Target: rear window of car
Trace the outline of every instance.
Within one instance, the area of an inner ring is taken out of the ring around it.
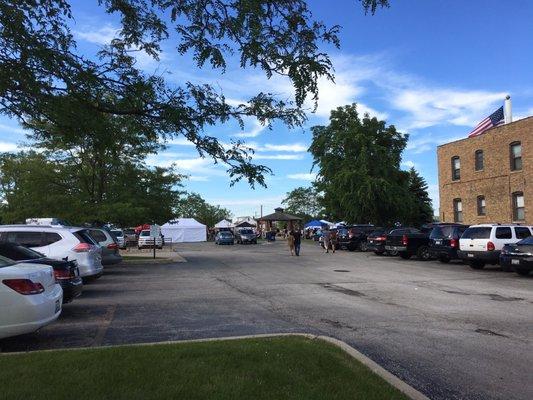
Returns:
[[[140,236],[145,237],[149,237],[150,235],[150,231],[146,230],[147,231],[142,231],[140,235]]]
[[[73,234],[81,243],[85,243],[93,245],[97,244],[94,239],[90,236],[89,232],[85,230],[81,230],[79,231],[73,232]]]
[[[111,230],[110,233],[116,237],[121,237],[123,236],[123,232],[120,230]]]
[[[516,237],[519,239],[523,239],[532,236],[531,233],[530,229],[526,227],[515,227],[515,229]]]
[[[6,257],[12,260],[18,261],[23,260],[27,260],[43,258],[44,255],[23,246],[18,245],[14,243],[0,243],[0,256]]]
[[[63,239],[62,238],[58,233],[52,232],[46,232],[44,236],[44,245],[50,245],[59,241]]]
[[[383,235],[387,233],[387,231],[382,229],[378,230],[376,230],[372,231],[369,235],[369,237],[375,237]]]
[[[28,231],[24,232],[22,231],[15,231],[13,232],[8,232],[4,240],[16,243],[26,247],[39,247],[43,245],[43,237],[42,232],[38,231]]]
[[[231,232],[220,232],[220,236],[226,237],[230,237],[233,236]]]
[[[107,241],[107,237],[106,237],[105,233],[100,230],[91,230],[90,233],[94,240],[99,243]]]
[[[253,231],[250,229],[244,229],[239,232],[242,234],[253,234]]]
[[[463,230],[464,232],[464,228],[461,232],[459,227],[455,226],[451,225],[452,226],[435,226],[432,230],[430,236],[431,239],[438,238],[453,238],[454,234],[459,231],[459,237],[461,234]]]
[[[489,239],[490,237],[491,232],[492,228],[490,227],[472,227],[465,230],[461,237],[463,239]]]

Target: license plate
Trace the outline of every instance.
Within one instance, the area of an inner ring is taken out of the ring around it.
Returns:
[[[61,309],[61,304],[60,300],[56,300],[55,305],[55,312],[53,313],[56,313],[60,311]]]
[[[437,245],[441,245],[442,244],[442,240],[435,240],[435,244]]]
[[[470,258],[473,258],[474,256],[474,254],[469,253],[466,255]]]
[[[511,259],[511,264],[515,265],[519,265],[520,264],[520,260],[516,259]]]

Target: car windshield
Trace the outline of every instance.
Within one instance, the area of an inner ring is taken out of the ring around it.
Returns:
[[[111,230],[110,232],[113,236],[117,237],[121,237],[123,236],[123,232],[120,230]]]
[[[23,246],[19,245],[15,243],[5,243],[0,245],[0,255],[16,261],[25,260],[39,259],[45,257],[44,255],[38,252]]]
[[[244,229],[240,231],[241,234],[250,235],[248,234],[253,234],[253,231],[250,229]]]
[[[492,228],[490,227],[473,227],[466,229],[462,236],[460,237],[463,239],[486,239],[490,238],[490,236]]]
[[[0,256],[0,268],[10,266],[14,264],[14,261],[8,258]]]
[[[149,237],[150,235],[150,231],[148,230],[144,230],[146,231],[142,231],[140,235],[140,236],[145,237]]]
[[[230,237],[233,235],[229,232],[220,232],[220,236],[223,237]]]
[[[531,236],[522,240],[517,243],[519,245],[533,245],[533,236]]]

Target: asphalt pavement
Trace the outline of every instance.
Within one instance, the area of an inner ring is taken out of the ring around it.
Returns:
[[[490,267],[477,272],[459,263],[445,264],[376,256],[372,253],[354,253],[343,251],[325,254],[314,243],[304,242],[301,257],[291,257],[285,244],[277,242],[272,244],[219,246],[209,243],[178,245],[178,252],[187,259],[186,263],[165,264],[131,263],[106,268],[103,278],[86,286],[80,298],[65,306],[59,320],[36,333],[0,341],[1,352],[73,347],[82,347],[281,332],[301,332],[331,336],[346,342],[433,399],[533,399],[533,276],[525,278]]]

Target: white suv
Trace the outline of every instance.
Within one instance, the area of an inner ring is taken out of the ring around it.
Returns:
[[[0,242],[14,242],[43,254],[48,257],[59,260],[67,258],[76,261],[78,265],[80,276],[84,278],[98,277],[103,273],[103,267],[101,261],[101,247],[94,241],[85,228],[65,227],[34,225],[4,225],[0,227]]]
[[[459,249],[458,254],[459,258],[466,262],[474,269],[482,269],[487,263],[492,264],[498,264],[501,250],[505,244],[513,244],[525,238],[533,235],[533,227],[527,226],[508,224],[481,224],[479,225],[473,225],[464,231],[459,241]]]

